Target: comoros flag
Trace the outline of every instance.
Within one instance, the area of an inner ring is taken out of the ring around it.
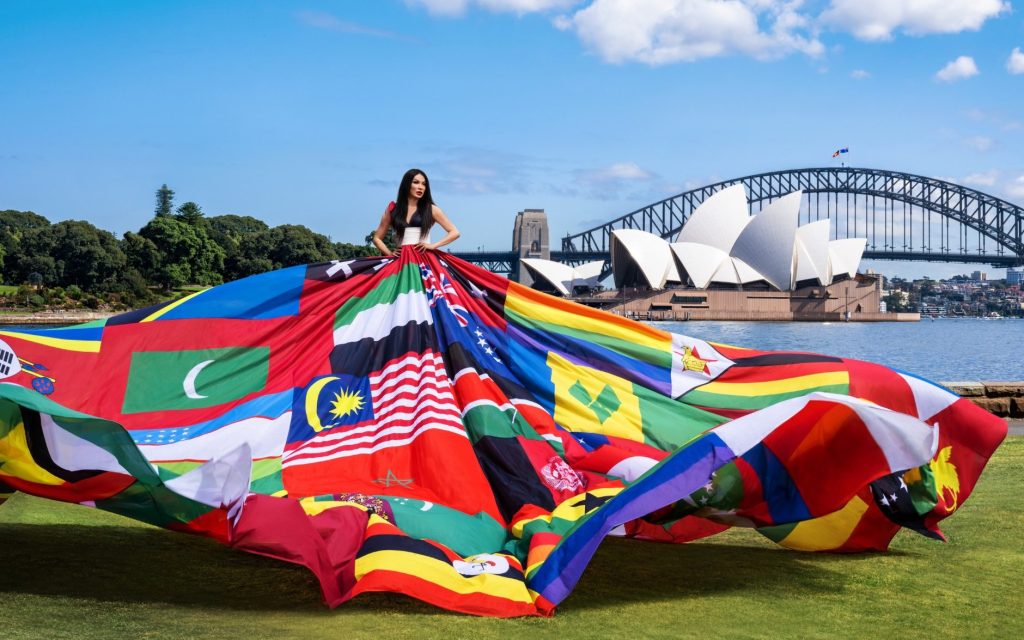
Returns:
[[[305,565],[315,572],[331,607],[365,591],[395,590],[452,610],[495,616],[550,614],[570,593],[604,535],[683,542],[742,525],[796,550],[883,550],[901,527],[940,538],[939,522],[967,500],[987,460],[1006,434],[1005,423],[931,382],[869,363],[812,354],[755,351],[674,334],[533,291],[444,254],[404,251],[398,259],[375,258],[288,268],[223,285],[165,304],[74,328],[0,331],[0,492],[20,491],[114,512],[164,527],[206,535],[241,549]]]

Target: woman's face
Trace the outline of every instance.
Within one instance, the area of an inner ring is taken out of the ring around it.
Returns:
[[[417,174],[413,179],[410,187],[409,194],[410,197],[417,199],[421,198],[424,194],[426,189],[426,177],[422,174]]]

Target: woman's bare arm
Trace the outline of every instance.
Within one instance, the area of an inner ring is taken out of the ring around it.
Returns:
[[[383,239],[391,225],[391,213],[390,208],[386,208],[383,214],[379,225],[373,234],[372,239],[373,243],[384,256],[389,257],[394,257],[394,253],[384,244]]]
[[[454,241],[460,237],[460,232],[439,207],[432,205],[432,211],[435,222],[443,228],[446,232],[446,236],[437,242],[430,244],[424,244],[423,246],[428,249],[437,249]]]

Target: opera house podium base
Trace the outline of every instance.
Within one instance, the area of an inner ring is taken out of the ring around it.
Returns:
[[[780,291],[764,285],[729,288],[698,289],[690,287],[679,287],[657,290],[638,288],[605,291],[594,295],[573,297],[577,302],[641,320],[797,321],[918,321],[919,313],[888,313],[880,311],[881,299],[880,281],[877,277],[859,274],[854,278],[844,278],[826,286],[800,286],[791,291]]]

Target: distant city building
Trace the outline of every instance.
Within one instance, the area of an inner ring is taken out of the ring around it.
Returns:
[[[1007,269],[1006,281],[1008,285],[1019,285],[1024,284],[1024,267],[1012,268],[1013,267]]]
[[[987,272],[975,271],[971,275],[972,279],[979,282],[987,280]]]

